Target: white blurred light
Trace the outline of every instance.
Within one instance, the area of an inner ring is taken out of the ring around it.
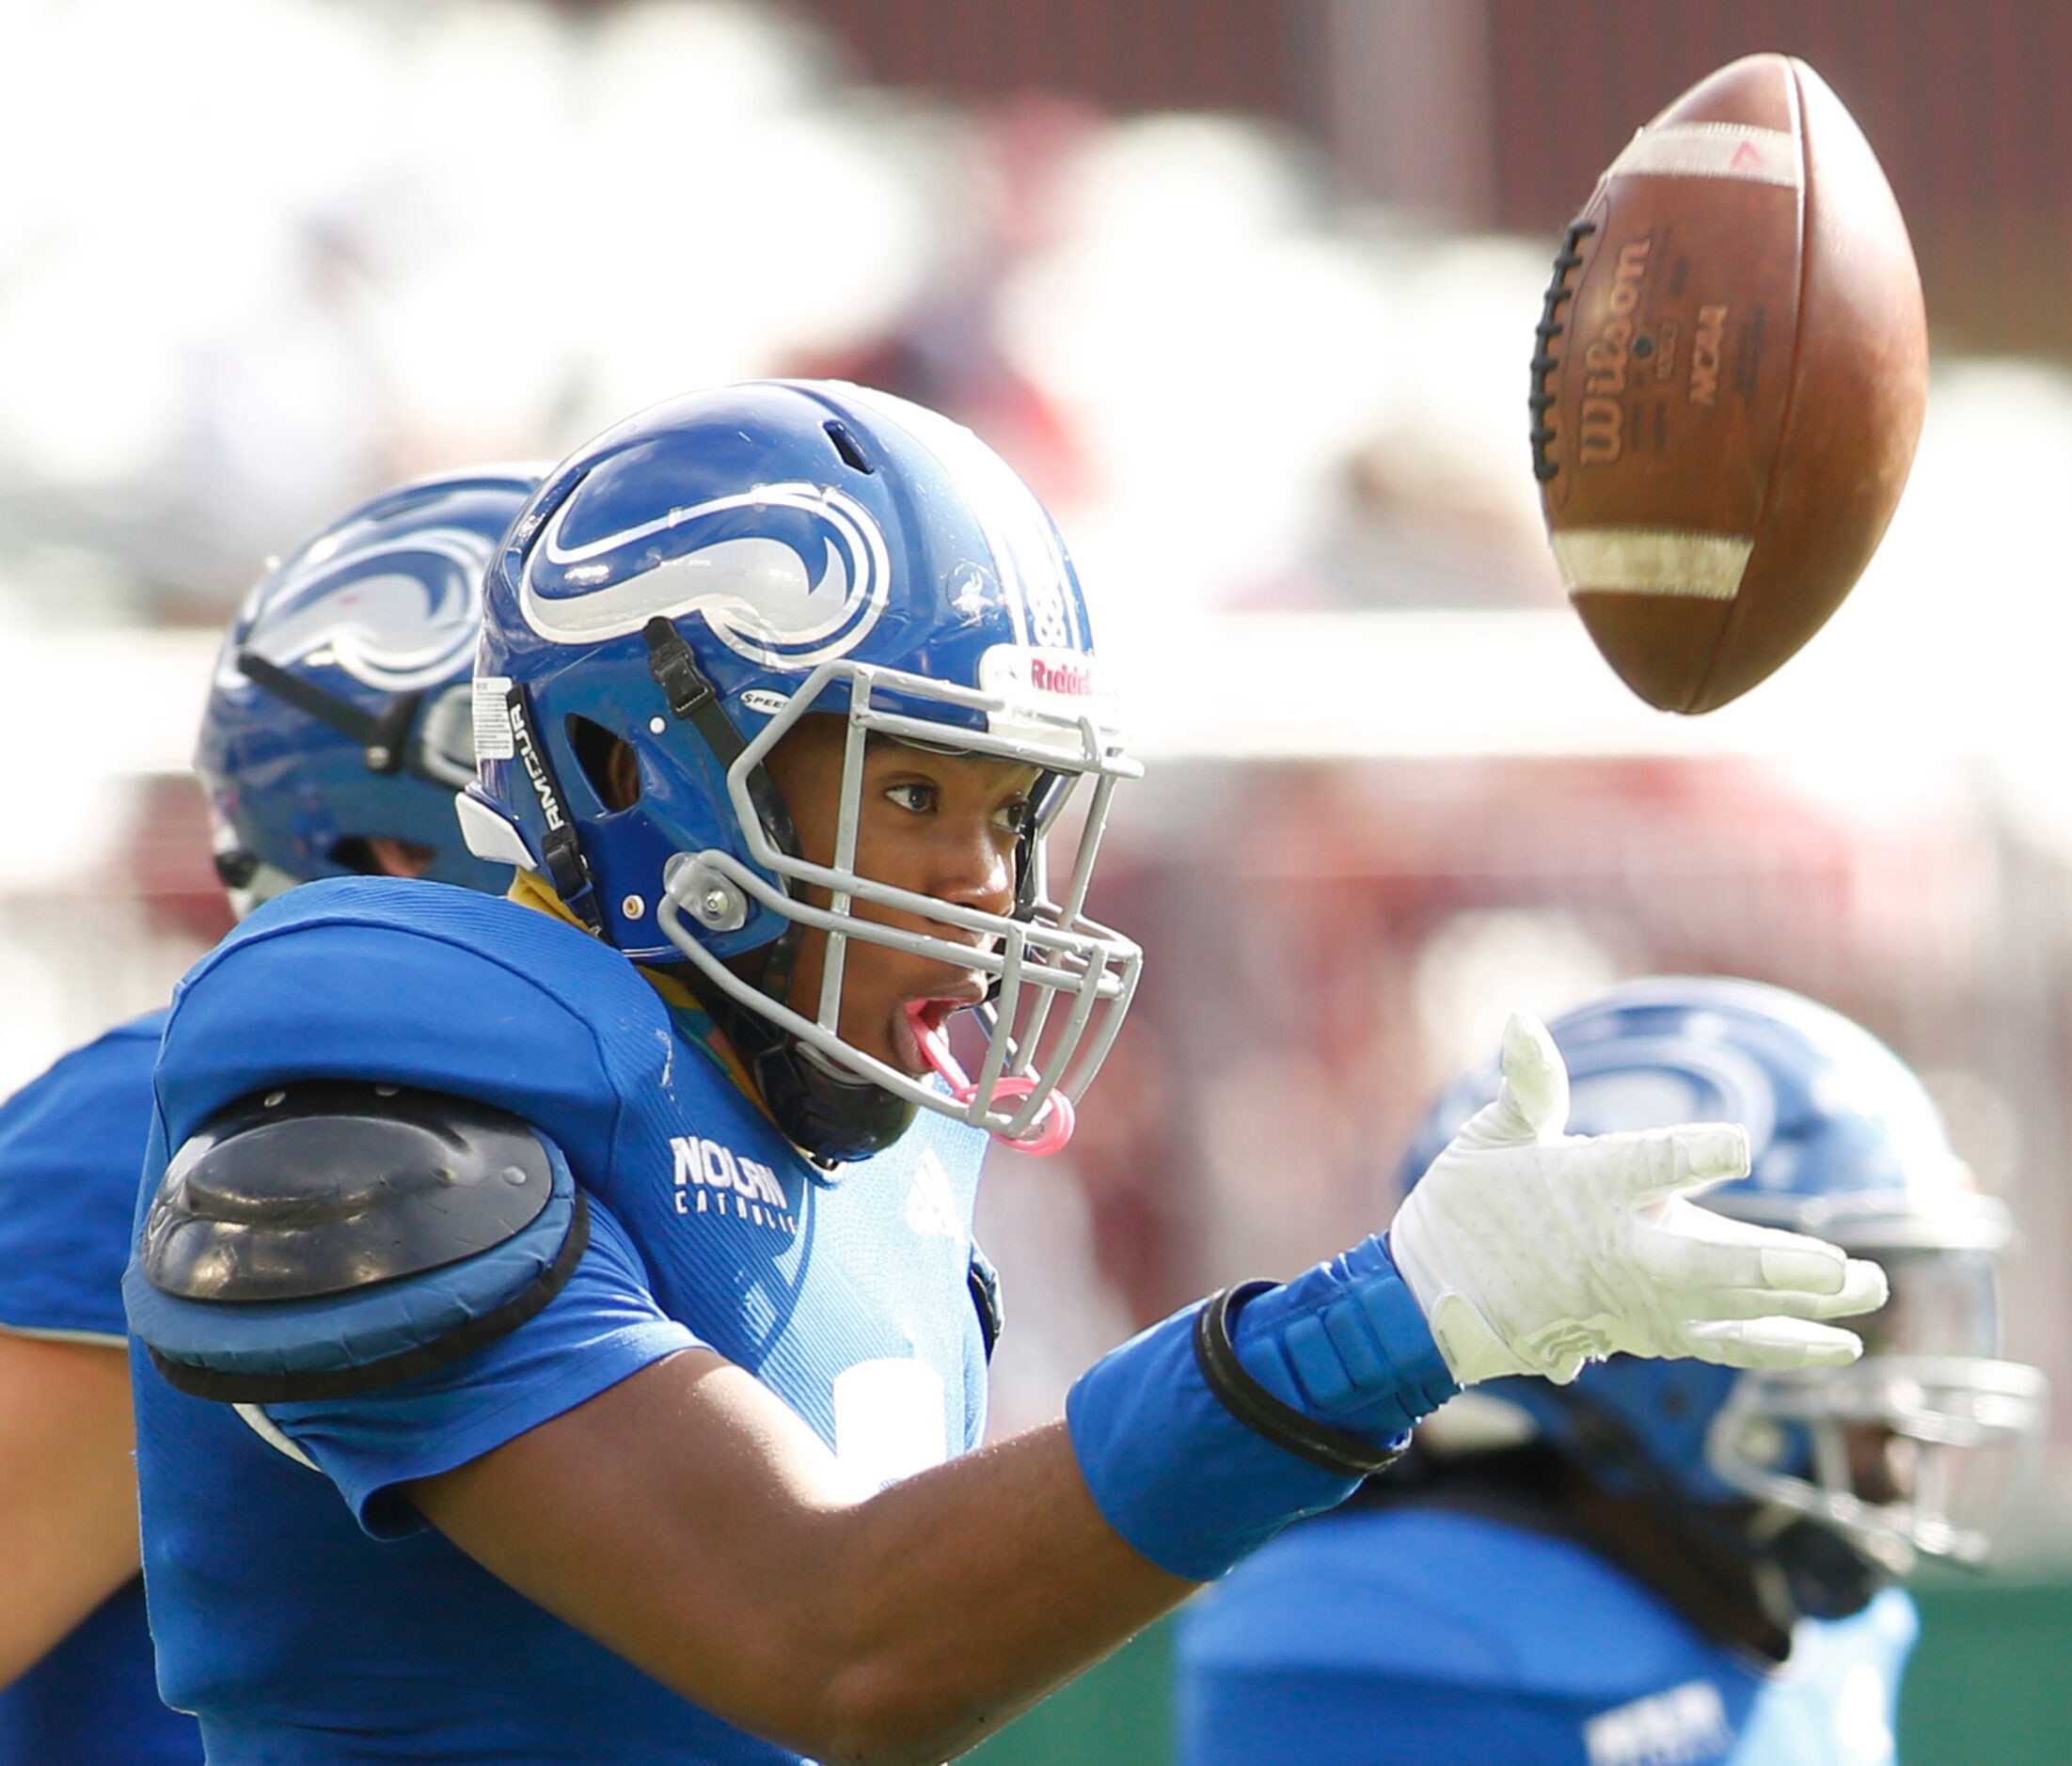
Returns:
[[[580,53],[573,29],[541,7],[522,0],[450,0],[449,4],[418,8],[409,15],[410,28],[395,44],[394,104],[398,129],[390,149],[411,170],[412,183],[428,177],[472,202],[488,204],[488,213],[464,211],[453,218],[482,228],[493,219],[515,219],[552,209],[576,125],[568,68]]]
[[[1248,239],[1300,230],[1313,205],[1303,180],[1282,144],[1257,124],[1225,117],[1171,114],[1120,123],[1077,163],[1058,201],[1073,231],[1087,241],[1107,242],[1153,260],[1173,248],[1193,252],[1216,240]]]
[[[1538,484],[1530,473],[1525,418],[1527,355],[1547,272],[1544,250],[1514,240],[1412,237],[1376,248],[1375,274],[1385,280],[1393,301],[1386,341],[1389,371],[1370,417],[1377,446],[1384,452],[1391,481],[1404,499],[1429,498],[1445,505],[1489,512],[1500,518],[1511,534],[1531,540],[1542,530]]]
[[[1147,623],[1228,601],[1245,585],[1280,576],[1323,520],[1341,463],[1369,424],[1388,376],[1388,293],[1355,253],[1307,228],[1310,206],[1296,162],[1277,140],[1251,124],[1194,117],[1122,124],[1081,157],[1057,202],[1058,240],[1009,286],[1001,317],[1007,353],[1067,407],[1086,440],[1101,490],[1071,516],[1074,548],[1091,582],[1130,585],[1107,599],[1103,637],[1127,654],[1147,645]]]
[[[103,247],[40,263],[0,287],[0,465],[11,478],[59,484],[87,484],[139,479],[159,465],[177,429],[182,383],[175,339],[138,292],[134,262],[126,252]]]
[[[642,140],[656,126],[682,138],[733,138],[751,156],[754,140],[742,133],[766,116],[805,105],[820,95],[831,55],[824,40],[778,9],[727,0],[644,0],[609,12],[589,38],[587,61],[579,81],[583,102],[602,137],[623,130]]]
[[[1627,970],[1622,958],[1569,915],[1550,910],[1505,908],[1464,912],[1452,917],[1419,948],[1416,960],[1414,991],[1430,1087],[1438,1087],[1467,1067],[1495,1059],[1509,1012],[1522,1007],[1548,1019],[1611,985]]]

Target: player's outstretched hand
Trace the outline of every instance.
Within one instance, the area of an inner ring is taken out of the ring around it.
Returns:
[[[1689,1197],[1749,1172],[1748,1136],[1738,1125],[1714,1124],[1591,1137],[1567,1135],[1568,1077],[1559,1053],[1539,1019],[1519,1012],[1505,1026],[1501,1093],[1462,1128],[1410,1192],[1389,1230],[1389,1249],[1456,1380],[1463,1386],[1501,1375],[1534,1374],[1565,1384],[1589,1362],[1615,1352],[1649,1357],[1692,1357],[1739,1367],[1786,1368],[1849,1364],[1862,1351],[1855,1333],[1821,1321],[1875,1310],[1888,1295],[1882,1269],[1814,1238],[1731,1220],[1693,1204]]]

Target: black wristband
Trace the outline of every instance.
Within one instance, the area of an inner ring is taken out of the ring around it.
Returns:
[[[1197,1314],[1192,1341],[1196,1363],[1210,1390],[1234,1417],[1278,1447],[1330,1474],[1348,1478],[1364,1478],[1385,1470],[1400,1457],[1402,1449],[1377,1447],[1362,1437],[1315,1420],[1274,1395],[1242,1365],[1230,1336],[1230,1315],[1248,1301],[1276,1285],[1257,1279],[1220,1291],[1208,1300]]]

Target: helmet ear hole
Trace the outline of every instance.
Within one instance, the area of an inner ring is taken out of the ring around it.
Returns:
[[[874,466],[850,429],[839,419],[826,421],[823,427],[842,461],[854,471],[866,475],[874,472]]]
[[[626,809],[639,801],[641,793],[639,773],[632,747],[593,720],[572,715],[564,720],[568,740],[582,774],[600,802],[611,812]]]
[[[354,874],[372,876],[382,875],[382,868],[376,860],[370,842],[363,835],[345,836],[334,843],[326,856],[331,862]]]
[[[327,855],[332,863],[361,875],[419,877],[437,856],[432,847],[396,837],[350,835],[334,842]]]

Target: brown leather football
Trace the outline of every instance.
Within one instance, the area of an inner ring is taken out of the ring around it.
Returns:
[[[1928,370],[1920,279],[1903,217],[1869,144],[1834,93],[1803,61],[1770,53],[1742,58],[1707,77],[1640,130],[1606,171],[1557,256],[1533,359],[1533,454],[1553,549],[1578,613],[1612,668],[1649,704],[1686,714],[1714,710],[1766,678],[1807,641],[1842,602],[1874,552],[1905,485],[1922,422]]]

